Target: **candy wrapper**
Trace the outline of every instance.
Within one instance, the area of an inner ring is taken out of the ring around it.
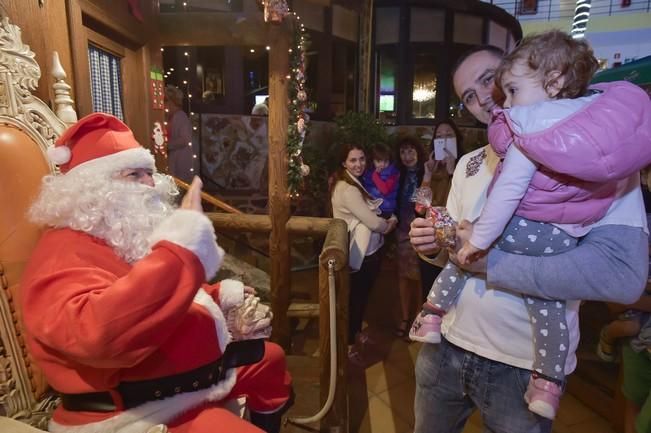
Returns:
[[[436,242],[443,248],[454,247],[456,239],[456,223],[450,215],[445,207],[431,206],[432,193],[431,188],[423,187],[416,189],[412,198],[415,203],[415,209],[418,214],[424,216],[424,218],[432,220],[434,225]]]

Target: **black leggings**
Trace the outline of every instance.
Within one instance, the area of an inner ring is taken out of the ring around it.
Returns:
[[[361,329],[366,307],[368,302],[370,292],[375,282],[380,269],[381,259],[381,249],[364,258],[361,268],[357,271],[350,274],[349,311],[348,344],[353,344],[356,335]]]

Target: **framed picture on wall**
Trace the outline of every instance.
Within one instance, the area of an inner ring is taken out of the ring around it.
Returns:
[[[223,75],[221,70],[215,69],[207,69],[204,74],[203,93],[202,98],[205,100],[214,100],[217,96],[221,96],[224,94],[223,81]]]
[[[538,0],[520,0],[518,14],[521,15],[535,15],[537,12]]]

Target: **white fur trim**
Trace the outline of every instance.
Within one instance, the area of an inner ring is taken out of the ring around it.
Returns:
[[[57,165],[61,165],[65,164],[70,161],[72,155],[70,149],[66,146],[61,146],[49,147],[47,150],[47,155],[51,162]]]
[[[227,327],[227,323],[221,308],[207,292],[200,287],[194,298],[193,302],[202,306],[211,314],[214,319],[218,342],[220,350],[223,353],[232,339],[231,335]]]
[[[227,310],[240,305],[244,302],[244,284],[240,281],[229,279],[225,279],[220,282],[219,297],[219,303],[222,309],[223,310]]]
[[[193,392],[179,394],[168,398],[149,402],[123,412],[104,421],[82,425],[68,426],[57,423],[51,420],[48,427],[49,431],[53,433],[146,433],[148,429],[156,425],[169,423],[181,414],[207,401],[214,402],[224,399],[235,385],[237,377],[235,369],[230,369],[227,373],[225,379],[209,388]]]
[[[155,169],[155,161],[153,156],[149,150],[142,147],[138,147],[121,151],[105,156],[87,161],[76,166],[69,170],[66,175],[83,170],[88,170],[93,172],[112,175],[117,172],[125,169],[146,168]]]
[[[174,243],[191,251],[198,257],[202,264],[205,272],[206,279],[208,280],[214,276],[221,265],[223,259],[224,253],[223,249],[217,244],[213,226],[210,220],[203,214],[193,210],[177,209],[157,227],[149,238],[151,245],[163,240]]]

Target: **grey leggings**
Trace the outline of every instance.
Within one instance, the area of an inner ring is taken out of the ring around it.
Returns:
[[[569,346],[569,338],[564,301],[543,299],[524,295],[525,305],[528,311],[533,330],[533,342],[535,351],[533,370],[547,377],[560,381],[564,379],[564,368]],[[563,253],[577,246],[577,240],[551,224],[532,221],[515,215],[509,222],[502,235],[496,243],[496,247],[506,252],[531,256],[548,256]],[[454,303],[465,285],[468,275],[452,263],[448,262],[434,283],[428,295],[428,303],[437,308],[447,312]]]

